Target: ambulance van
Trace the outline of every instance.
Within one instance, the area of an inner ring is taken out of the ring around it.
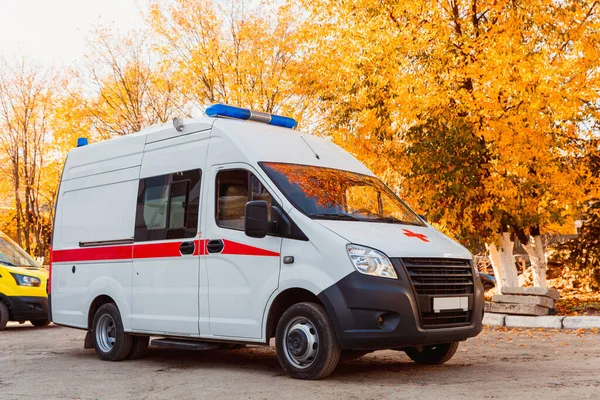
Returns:
[[[484,302],[483,289],[469,251],[426,223],[364,165],[330,141],[295,131],[294,119],[219,104],[209,107],[204,118],[179,120],[126,136],[88,145],[84,138],[67,156],[56,206],[49,294],[52,322],[88,331],[84,347],[95,349],[101,359],[115,361],[140,357],[153,337],[152,345],[198,350],[247,344],[269,345],[274,337],[277,356],[283,369],[293,378],[316,379],[328,376],[341,360],[384,348],[403,351],[418,364],[440,364],[452,358],[459,343],[481,332]]]

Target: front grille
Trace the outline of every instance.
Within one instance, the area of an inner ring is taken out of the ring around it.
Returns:
[[[422,324],[423,328],[438,328],[455,326],[460,325],[464,325],[470,323],[470,311],[445,311],[437,313],[433,312],[424,312],[421,314]]]
[[[468,325],[471,320],[471,311],[453,310],[434,312],[432,305],[434,297],[450,297],[454,295],[467,296],[472,296],[474,292],[474,283],[471,265],[468,260],[456,259],[428,258],[403,258],[402,262],[410,279],[419,300],[421,319],[421,324],[423,328],[435,329]]]
[[[413,258],[403,258],[403,263],[418,295],[449,295],[472,294],[474,286],[471,266],[468,260],[451,259]]]

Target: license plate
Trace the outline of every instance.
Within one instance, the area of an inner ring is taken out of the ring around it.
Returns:
[[[438,313],[445,310],[459,310],[468,311],[468,297],[444,297],[442,298],[433,298],[433,308],[434,312]]]

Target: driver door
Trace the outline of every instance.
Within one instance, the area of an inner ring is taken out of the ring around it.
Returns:
[[[209,322],[211,335],[257,339],[262,337],[262,324],[265,307],[270,297],[278,287],[282,238],[270,233],[263,238],[253,238],[246,235],[244,229],[245,205],[250,200],[266,200],[270,207],[275,199],[263,183],[246,164],[231,164],[211,168],[209,172],[209,184],[214,192],[208,199],[205,217],[205,237],[207,241],[206,269],[208,286]]]

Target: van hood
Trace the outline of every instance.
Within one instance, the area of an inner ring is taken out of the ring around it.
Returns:
[[[352,243],[369,247],[384,252],[388,257],[445,258],[472,259],[472,255],[466,248],[430,226],[423,227],[410,225],[356,221],[337,221],[316,219],[315,221]]]

